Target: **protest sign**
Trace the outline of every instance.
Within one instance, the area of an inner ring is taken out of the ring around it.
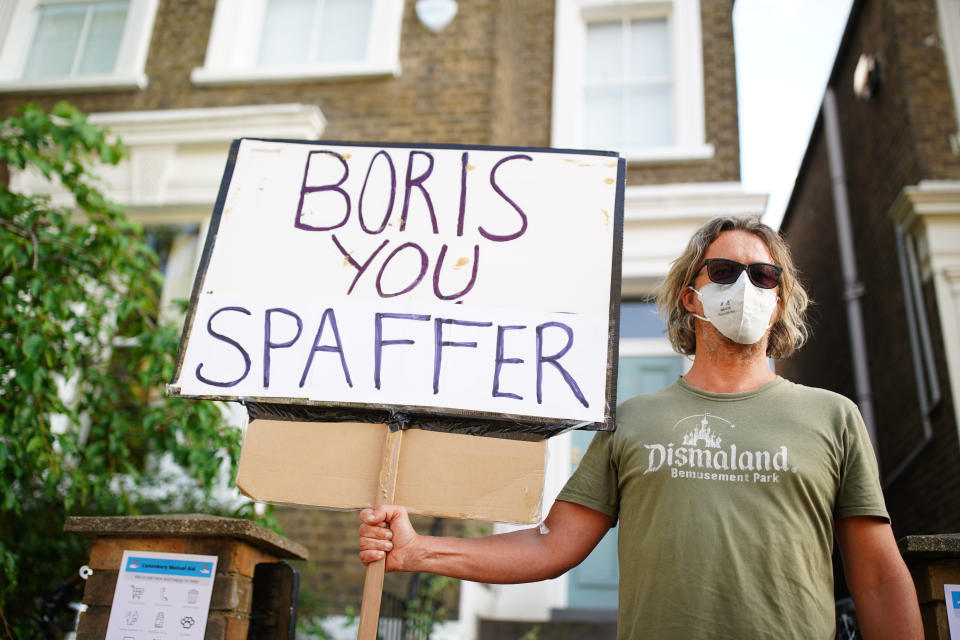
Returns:
[[[613,430],[625,165],[614,153],[492,147],[304,142],[245,139],[233,143],[193,291],[170,395],[246,402],[250,417],[236,484],[255,499],[351,509],[400,501],[413,512],[532,523],[539,517],[545,443],[498,440],[469,444],[470,434],[509,433],[539,439],[573,428]],[[360,638],[375,638],[384,567],[382,561],[368,565],[360,621]],[[406,455],[401,454],[403,427],[422,427],[408,442]]]
[[[171,393],[177,396],[364,410],[385,408],[415,415],[502,422],[545,436],[571,426],[612,430],[624,165],[614,154],[553,150],[292,142],[246,139],[233,144],[193,293]]]

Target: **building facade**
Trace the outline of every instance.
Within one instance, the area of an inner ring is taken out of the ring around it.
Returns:
[[[0,113],[9,114],[27,100],[49,106],[65,98],[122,138],[130,152],[127,161],[102,173],[105,191],[153,234],[166,262],[165,301],[188,297],[231,140],[242,136],[290,139],[612,149],[627,158],[619,395],[623,397],[666,384],[689,364],[671,350],[649,300],[656,284],[698,225],[717,214],[761,214],[767,198],[745,192],[740,184],[737,99],[731,0],[434,0],[6,0],[0,4]],[[606,540],[588,562],[567,576],[538,585],[492,586],[462,585],[458,637],[476,637],[476,618],[547,621],[563,612],[610,610],[616,606],[616,546]],[[277,513],[288,534],[311,549],[311,560],[304,570],[304,588],[335,610],[359,601],[363,570],[355,558],[355,515],[282,508]],[[545,496],[546,509],[589,442],[589,434],[577,432],[550,441]],[[49,190],[35,175],[13,175],[14,186],[35,191]],[[389,575],[387,588],[404,595],[402,578]],[[453,17],[442,27],[430,17],[447,18]]]
[[[869,421],[880,464],[881,477],[896,536],[960,531],[955,495],[960,486],[960,442],[956,409],[960,391],[960,289],[956,286],[960,265],[960,160],[958,142],[960,51],[960,4],[952,0],[855,1],[829,82],[823,107],[812,134],[782,226],[814,301],[811,342],[777,369],[798,382],[829,388],[857,400]]]

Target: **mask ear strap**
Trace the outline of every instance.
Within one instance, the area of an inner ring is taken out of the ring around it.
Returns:
[[[689,313],[694,316],[694,317],[706,322],[711,322],[709,319],[694,312],[690,311]],[[688,288],[696,293],[698,297],[702,298],[702,293],[696,289],[692,285],[688,285]]]

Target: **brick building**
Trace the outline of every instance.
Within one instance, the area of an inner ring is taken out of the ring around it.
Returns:
[[[814,299],[812,341],[778,369],[795,381],[829,388],[858,401],[865,416],[870,415],[885,493],[896,536],[959,531],[960,520],[955,497],[960,487],[960,445],[956,409],[960,391],[960,321],[957,314],[960,291],[956,286],[960,265],[960,162],[957,153],[960,73],[960,4],[953,0],[864,0],[855,2],[830,78],[824,105],[814,128],[782,226]],[[856,316],[859,305],[862,323],[849,319]],[[847,220],[849,237],[841,230]]]
[[[447,26],[433,29],[417,13],[437,3],[394,0],[292,2],[283,0],[10,0],[0,3],[0,113],[7,115],[26,100],[48,105],[65,98],[122,137],[130,152],[124,164],[103,174],[105,191],[148,229],[166,261],[165,301],[188,296],[231,139],[242,137],[616,149],[628,160],[625,204],[620,394],[627,395],[665,384],[688,364],[672,352],[647,298],[696,225],[717,214],[761,214],[766,196],[745,193],[740,184],[737,104],[731,0],[480,0],[439,2],[458,9]],[[567,576],[546,583],[506,587],[463,584],[460,597],[461,637],[475,637],[475,617],[540,621],[586,609],[609,610],[616,606],[616,547],[608,539],[588,562]],[[336,610],[359,601],[362,569],[355,559],[355,515],[281,507],[277,514],[290,537],[310,547],[311,561],[304,569],[304,589]],[[590,438],[581,432],[551,439],[545,498],[548,506]],[[43,191],[43,183],[29,174],[11,178],[20,188]],[[388,589],[404,595],[403,576],[388,576]]]

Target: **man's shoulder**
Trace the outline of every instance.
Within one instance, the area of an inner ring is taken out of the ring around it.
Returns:
[[[801,402],[808,403],[815,403],[847,409],[855,408],[856,404],[849,398],[837,392],[823,388],[804,385],[784,379],[784,383],[781,387],[782,392],[796,398]]]

